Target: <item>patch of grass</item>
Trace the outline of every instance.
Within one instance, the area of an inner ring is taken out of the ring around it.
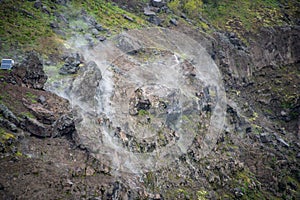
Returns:
[[[226,30],[235,32],[242,31],[237,28],[242,28],[247,31],[252,31],[256,29],[261,26],[265,26],[282,25],[282,16],[280,11],[279,2],[276,0],[269,0],[265,1],[255,0],[244,0],[237,2],[232,0],[224,1],[207,0],[205,4],[203,4],[203,14],[206,18],[210,20],[215,27]]]
[[[176,12],[178,12],[180,10],[181,4],[180,0],[174,0],[169,2],[168,3],[168,7],[172,10]]]
[[[293,104],[291,102],[285,101],[283,103],[282,101],[281,107],[284,109],[289,109],[293,107]]]
[[[152,172],[148,172],[147,171],[146,176],[144,180],[145,184],[146,185],[153,190],[155,190],[155,186],[156,178],[154,173]]]
[[[269,109],[264,109],[264,112],[268,115],[273,115],[273,110]]]
[[[221,1],[213,0],[174,0],[168,2],[168,6],[174,13],[178,15],[183,12],[191,19],[195,22],[198,27],[200,27],[209,32],[209,26],[201,19],[203,18],[207,19],[214,27],[220,30],[225,30],[231,32],[235,32],[242,40],[246,45],[248,42],[244,35],[248,32],[256,32],[260,27],[267,26],[283,25],[288,21],[283,14],[283,4],[286,6],[285,12],[297,19],[297,13],[299,16],[299,9],[296,9],[297,5],[297,2],[291,1],[287,2],[282,0],[267,0],[263,1],[257,0],[240,0],[242,1],[228,0]]]
[[[5,78],[10,75],[11,70],[0,70],[0,78]],[[1,43],[0,41],[0,45],[1,47]],[[6,83],[4,82],[0,84]]]
[[[141,109],[141,110],[138,111],[138,115],[141,116],[145,116],[151,114],[146,110]]]
[[[197,190],[197,199],[200,200],[206,200],[207,199],[206,196],[208,194],[207,191],[203,190],[199,190],[198,192]]]
[[[168,3],[169,8],[174,11],[178,13],[178,12],[182,11],[186,14],[191,18],[195,18],[196,17],[201,13],[203,9],[202,10],[203,1],[201,0],[173,0]]]
[[[85,9],[91,16],[95,17],[96,20],[106,28],[108,28],[114,35],[114,33],[118,33],[123,30],[126,29],[137,29],[145,27],[149,25],[150,24],[143,19],[133,14],[128,12],[109,2],[102,0],[79,0],[77,1],[73,1],[72,3],[74,7],[79,7]],[[124,15],[126,15],[131,18],[134,20],[132,21],[125,19]]]
[[[6,93],[2,94],[0,94],[0,103],[4,103],[3,102],[8,100],[9,98],[10,100],[10,96]],[[6,83],[5,81],[4,83]]]
[[[145,27],[148,22],[135,15],[125,11],[111,3],[103,0],[86,0],[70,1],[67,6],[60,5],[51,0],[42,1],[43,6],[46,6],[50,14],[48,14],[40,8],[38,9],[34,8],[34,1],[12,0],[4,0],[0,2],[0,33],[1,37],[0,50],[0,56],[7,57],[13,57],[25,51],[31,50],[35,50],[43,54],[57,54],[60,48],[63,43],[62,36],[58,36],[50,27],[50,22],[57,20],[53,12],[64,13],[74,13],[73,17],[76,19],[80,15],[81,9],[86,10],[88,15],[90,15],[94,17],[98,23],[109,29],[112,34],[117,33],[125,29],[132,29]],[[124,14],[133,19],[133,21],[124,18]]]
[[[280,94],[285,93],[285,95],[284,95],[282,100],[281,107],[285,109],[290,109],[296,106],[297,102],[298,97],[299,99],[299,94],[295,94],[291,93],[294,91],[289,91],[288,92],[289,88],[287,88]]]
[[[256,178],[254,174],[253,174],[248,170],[244,170],[239,172],[238,172],[233,180],[234,181],[233,186],[235,187],[239,187],[243,193],[244,195],[240,198],[243,199],[259,199],[263,198],[264,195],[263,194],[259,187],[261,184]]]
[[[35,2],[16,0],[4,0],[0,2],[0,28],[1,26],[0,32],[1,38],[0,55],[4,56],[9,54],[7,50],[8,48],[12,52],[16,53],[20,50],[29,50],[34,49],[35,46],[40,46],[42,45],[40,41],[41,38],[47,38],[52,45],[57,44],[51,38],[55,36],[48,23],[53,19],[53,16],[47,14],[39,9],[35,9],[33,5]],[[49,10],[51,10],[50,7],[57,7],[57,5],[51,1],[43,1],[43,5],[46,5]],[[44,47],[40,47],[41,51],[47,49],[46,45],[42,46]]]
[[[37,96],[29,92],[26,92],[26,95],[25,95],[27,99],[28,99],[32,102],[30,103],[37,103]]]
[[[35,119],[35,117],[32,113],[28,112],[24,112],[20,113],[21,118],[23,116],[33,119]]]

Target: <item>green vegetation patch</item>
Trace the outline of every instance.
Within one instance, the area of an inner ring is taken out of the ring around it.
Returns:
[[[201,190],[197,191],[197,199],[200,200],[206,200],[207,199],[206,196],[208,193],[208,192],[204,190]]]
[[[8,132],[4,129],[0,127],[0,140],[1,148],[2,148],[0,153],[9,153],[11,155],[19,157],[23,156],[23,155],[20,151],[16,150],[18,149],[16,145],[17,145],[17,137],[13,134]]]
[[[46,7],[46,11],[44,8],[34,8],[34,1],[12,0],[4,0],[0,2],[0,34],[1,38],[0,47],[0,56],[7,57],[15,56],[22,52],[29,50],[35,50],[45,55],[57,53],[63,42],[63,37],[56,34],[50,27],[50,23],[58,21],[58,20],[54,13],[61,13],[68,17],[71,17],[70,22],[75,21],[71,18],[78,19],[82,11],[86,11],[88,16],[94,17],[98,23],[109,29],[112,34],[117,33],[125,29],[143,28],[147,23],[145,20],[130,13],[125,11],[113,4],[103,0],[85,0],[71,1],[66,5],[61,5],[51,0],[42,1],[42,5]],[[67,35],[71,30],[65,27],[63,31],[66,31]]]
[[[172,0],[167,4],[171,10],[178,15],[183,12],[199,26],[206,30],[209,28],[203,18],[209,21],[215,28],[232,32],[236,32],[242,38],[246,32],[254,32],[263,26],[270,26],[281,25],[289,23],[294,23],[288,19],[283,13],[289,13],[287,14],[296,20],[299,15],[299,2],[294,1],[272,0],[240,0],[242,1],[228,0],[221,1],[215,0]]]
[[[37,103],[37,96],[29,92],[26,92],[26,95],[25,95],[27,99],[31,101],[31,103]]]
[[[74,7],[79,8],[86,9],[87,13],[94,17],[98,22],[111,31],[111,33],[115,34],[125,29],[137,29],[145,27],[150,24],[143,19],[139,17],[120,8],[114,4],[111,3],[103,0],[79,0],[72,2],[72,3]],[[129,18],[133,20],[131,20],[127,19]]]
[[[11,139],[15,139],[16,138],[15,135],[12,134],[5,131],[4,129],[0,128],[0,137],[1,141]]]
[[[267,26],[280,25],[283,23],[282,19],[282,15],[280,11],[279,2],[276,0],[269,0],[265,1],[255,0],[248,0],[236,1],[230,0],[224,1],[208,0],[203,6],[203,12],[204,16],[212,22],[215,27],[232,31],[238,31],[242,28],[247,31],[252,31],[261,26]]]
[[[261,183],[257,180],[254,174],[253,174],[248,170],[245,170],[238,172],[234,178],[232,184],[233,187],[238,188],[242,194],[239,198],[240,199],[264,199],[264,195],[261,190],[260,187]],[[232,192],[231,193],[223,194],[223,198],[227,197],[232,198],[234,198],[234,196]]]
[[[203,1],[201,0],[172,0],[174,1],[169,1],[168,5],[170,9],[171,9],[176,12],[182,11],[190,17],[195,17],[199,16],[199,15],[203,10]]]
[[[8,48],[10,51],[29,50],[37,48],[41,50],[47,49],[47,46],[41,47],[45,41],[48,45],[52,45],[56,44],[56,39],[54,34],[49,25],[49,23],[54,17],[38,9],[34,8],[34,2],[17,0],[4,0],[0,2],[0,28],[1,41],[0,50],[0,55],[5,56],[10,56],[7,52]],[[48,9],[57,5],[50,1],[47,1],[42,4],[46,5]]]
[[[21,117],[25,117],[23,116],[33,119],[35,119],[35,117],[32,113],[28,112],[22,112],[22,114],[21,112],[19,116]]]
[[[150,113],[146,110],[141,109],[138,111],[138,115],[141,116],[149,115]]]

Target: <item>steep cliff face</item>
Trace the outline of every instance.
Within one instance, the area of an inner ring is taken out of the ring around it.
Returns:
[[[299,34],[300,28],[299,26],[284,26],[280,27],[262,28],[260,32],[253,36],[254,43],[250,44],[251,48],[250,49],[251,57],[256,68],[260,69],[265,66],[273,65],[274,66],[287,65],[299,62],[300,52],[300,44],[299,40],[300,38]]]
[[[82,1],[17,1],[16,5],[9,0],[0,1],[2,17],[7,18],[8,23],[1,21],[7,32],[3,33],[3,44],[0,48],[0,55],[13,55],[19,63],[12,71],[2,71],[0,79],[0,173],[0,199],[28,199],[208,199],[295,199],[299,198],[300,120],[300,70],[300,30],[296,14],[300,8],[289,7],[298,2],[272,1],[243,1],[239,8],[232,1],[162,1],[158,0],[144,1]],[[40,28],[42,24],[48,24],[46,28],[32,33],[32,42],[27,42],[31,26]],[[40,51],[43,55],[32,52],[26,55],[15,56],[17,52],[32,48]],[[13,24],[23,29],[18,33],[10,31]],[[12,47],[12,52],[2,51],[7,47]],[[126,30],[122,34],[115,36],[121,30]],[[16,42],[11,41],[11,37],[16,37]],[[25,40],[19,34],[26,34]],[[6,12],[12,9],[17,13]],[[237,15],[232,17],[229,12]]]
[[[244,78],[251,77],[254,72],[261,69],[266,66],[278,66],[287,65],[299,62],[299,26],[285,26],[283,27],[269,27],[261,28],[257,33],[248,35],[249,44],[244,44],[235,33],[215,33],[215,37],[217,40],[214,44],[214,50],[216,54],[217,61],[221,67],[227,68],[227,72],[232,76],[240,79]]]
[[[262,107],[265,107],[264,114],[268,115],[267,112],[271,115],[277,119],[283,119],[288,109],[288,113],[292,112],[293,125],[286,124],[285,127],[294,132],[298,132],[297,125],[298,117],[297,113],[299,97],[296,91],[298,88],[298,83],[297,79],[299,72],[298,68],[300,55],[299,50],[299,26],[286,26],[281,27],[263,28],[256,34],[249,35],[250,42],[247,46],[238,39],[235,34],[216,34],[217,42],[213,46],[213,50],[216,54],[216,61],[219,65],[223,73],[224,81],[228,91],[235,90],[243,96],[245,100],[255,104],[256,112],[260,112]],[[284,115],[280,117],[280,112]],[[273,115],[276,113],[277,118]],[[250,97],[248,92],[251,92]]]

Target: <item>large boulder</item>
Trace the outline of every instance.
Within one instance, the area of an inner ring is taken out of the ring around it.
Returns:
[[[17,132],[17,128],[15,124],[11,123],[9,120],[5,119],[4,120],[1,116],[0,119],[0,126],[5,128],[10,131],[15,132]]]
[[[100,69],[94,61],[90,61],[92,62],[87,63],[87,65],[81,69],[79,73],[83,75],[77,77],[77,78],[73,83],[71,90],[71,95],[75,96],[73,98],[78,100],[84,104],[90,105],[94,105],[95,99],[95,95],[96,95],[99,84],[102,77]]]
[[[138,114],[140,110],[149,110],[151,106],[151,103],[149,99],[145,98],[143,94],[143,90],[140,88],[138,88],[135,92],[133,97],[131,98],[130,99],[129,110],[129,114],[134,116]]]
[[[22,129],[29,132],[30,133],[35,136],[43,138],[48,137],[58,137],[67,136],[72,137],[72,135],[75,130],[75,126],[73,118],[71,114],[67,114],[63,115],[52,124],[50,125],[44,124],[38,121],[37,119],[26,117],[25,118],[22,123]],[[16,129],[17,128],[8,123],[4,124],[10,127],[6,127],[15,132]],[[0,119],[0,125],[2,125],[2,122],[6,122]]]
[[[67,135],[72,137],[72,133],[75,131],[75,127],[72,115],[68,107],[68,102],[54,95],[51,97],[50,95],[46,104],[42,105],[38,103],[34,104],[28,104],[24,103],[25,106],[34,117],[25,117],[21,124],[22,129],[29,132],[33,135],[39,137],[59,137]]]
[[[42,123],[48,125],[50,125],[55,122],[56,118],[54,115],[54,113],[50,110],[46,108],[42,105],[38,103],[36,104],[28,104],[24,102],[23,101],[24,106],[28,109],[29,109],[32,114]]]
[[[64,115],[63,115],[52,125],[53,129],[52,133],[52,137],[60,137],[66,135],[70,136],[74,133],[75,129],[75,125],[74,123],[73,116],[70,114],[66,114]]]
[[[144,15],[149,16],[154,16],[157,14],[148,7],[145,7],[144,10]]]
[[[75,131],[75,127],[69,104],[67,100],[60,97],[54,94],[46,92],[43,92],[38,101],[33,103],[24,99],[23,100],[23,104],[28,110],[32,114],[31,118],[25,117],[21,128],[29,132],[33,135],[40,137],[58,137],[62,136],[67,135],[71,136],[74,131]]]
[[[156,16],[150,16],[148,19],[149,22],[154,24],[158,26],[162,24],[161,23],[164,21],[162,19]]]
[[[42,61],[37,53],[33,51],[32,51],[28,53],[27,54],[24,60],[19,64],[17,64],[15,68],[14,67],[12,73],[18,85],[23,86],[25,86],[29,88],[39,89],[43,89],[44,85],[45,84],[47,80],[47,76],[44,71],[43,69],[43,65]]]
[[[22,126],[21,128],[26,131],[27,131],[33,135],[39,137],[50,137],[51,135],[51,129],[46,125],[41,123],[37,120],[33,118],[25,117],[24,122],[23,120]]]
[[[125,32],[117,37],[117,47],[121,50],[126,53],[134,54],[138,52],[142,47],[142,45],[137,41],[132,38],[130,38]]]

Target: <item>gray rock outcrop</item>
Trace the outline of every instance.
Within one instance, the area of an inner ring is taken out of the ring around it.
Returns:
[[[10,122],[16,125],[20,124],[19,123],[19,120],[18,119],[5,105],[1,104],[0,105],[0,114],[6,119]]]
[[[27,54],[25,58],[21,63],[16,65],[12,72],[15,79],[18,84],[18,85],[25,86],[29,88],[38,89],[43,89],[44,85],[47,80],[47,76],[44,71],[42,61],[37,53],[33,51],[32,51],[28,53]]]
[[[166,5],[166,2],[163,0],[151,0],[150,3],[151,6],[155,7],[159,7],[160,8]]]
[[[128,53],[137,53],[138,50],[142,48],[142,45],[138,42],[125,35],[120,35],[119,37],[118,35],[117,42],[118,42],[117,47],[123,51],[123,52]],[[126,34],[125,32],[124,34]]]
[[[87,65],[78,73],[82,73],[82,76],[74,81],[71,90],[71,94],[77,99],[83,103],[89,105],[94,105],[95,97],[99,83],[102,78],[101,72],[99,68],[95,62],[93,61],[87,63]]]
[[[79,54],[80,53],[72,53],[64,57],[65,64],[64,62],[64,64],[62,68],[61,66],[59,73],[63,75],[70,74],[75,74],[79,70],[79,66],[81,63],[81,58]]]

